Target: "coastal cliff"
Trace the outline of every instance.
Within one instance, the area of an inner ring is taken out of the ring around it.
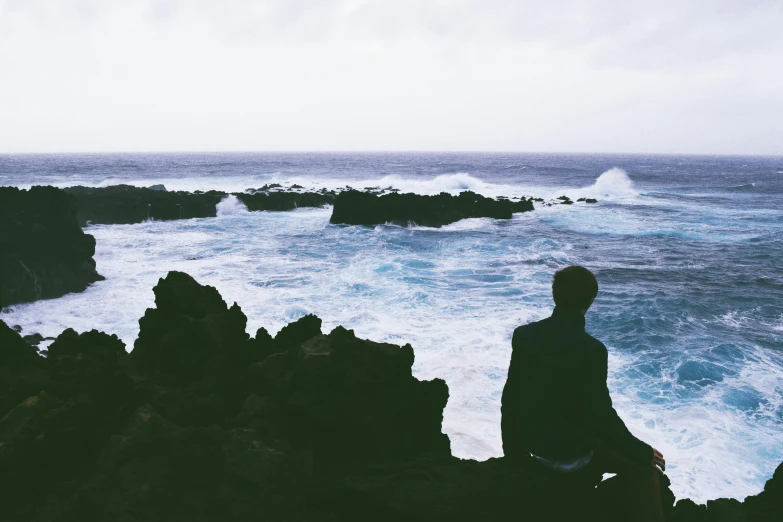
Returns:
[[[96,265],[93,257],[95,250],[95,240],[93,236],[84,233],[78,223],[73,199],[58,188],[37,186],[27,190],[21,190],[14,187],[0,187],[0,308],[13,304],[58,297],[71,292],[81,292],[92,283],[104,279],[96,271]]]
[[[560,520],[612,520],[613,507],[623,502],[612,491],[610,480],[589,495],[549,481],[504,458],[480,462],[454,459],[441,426],[449,389],[442,380],[420,381],[412,377],[413,347],[361,340],[341,326],[324,335],[320,319],[310,314],[288,325],[273,338],[263,327],[251,338],[246,332],[247,318],[236,303],[229,307],[214,287],[202,286],[185,273],[171,272],[154,287],[155,305],[140,318],[140,333],[131,353],[117,337],[100,332],[62,332],[43,357],[0,321],[0,477],[4,499],[0,506],[0,520],[62,521],[121,520],[287,520],[310,521],[373,520],[395,521]],[[700,506],[683,499],[673,508],[674,498],[666,488],[663,498],[669,520],[701,522],[727,520],[774,522],[783,518],[783,464],[761,493],[742,502],[723,499]]]

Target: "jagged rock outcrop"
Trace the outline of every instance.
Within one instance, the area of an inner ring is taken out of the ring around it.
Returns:
[[[413,223],[420,226],[439,227],[467,218],[479,218],[510,219],[515,212],[524,212],[533,210],[532,201],[525,199],[515,202],[505,199],[492,199],[469,191],[465,191],[456,196],[446,193],[430,196],[409,193],[403,194],[396,193],[381,195],[351,190],[339,193],[335,199],[333,211],[330,222],[336,224],[364,225],[371,226],[380,224],[391,223],[404,226]]]
[[[310,207],[322,207],[329,204],[333,204],[335,197],[334,193],[301,192],[284,192],[273,191],[271,192],[237,193],[236,197],[247,207],[249,211],[289,211],[297,208]],[[292,188],[301,187],[295,184]]]
[[[13,304],[58,297],[73,292],[81,292],[92,283],[104,279],[96,271],[96,265],[93,257],[95,250],[95,238],[84,233],[78,224],[72,198],[57,188],[36,186],[27,191],[11,187],[0,187],[0,308]]]
[[[594,491],[503,458],[481,462],[460,460],[450,455],[448,438],[441,432],[442,414],[449,393],[443,380],[419,381],[410,374],[414,356],[412,348],[362,340],[341,327],[324,336],[319,318],[309,315],[287,325],[274,338],[261,328],[252,339],[245,332],[246,318],[237,304],[229,307],[214,287],[202,286],[185,273],[171,272],[154,287],[156,307],[148,310],[140,321],[140,334],[130,355],[117,337],[94,331],[79,334],[67,329],[52,344],[45,359],[0,320],[0,482],[3,495],[0,520],[59,521],[151,521],[250,520],[341,521],[351,520],[475,522],[479,520],[624,520],[614,509],[623,503],[608,481]],[[672,522],[735,520],[767,522],[779,520],[783,509],[783,464],[761,494],[742,503],[723,499],[700,507],[684,499],[672,510],[673,496],[665,489],[664,503]]]
[[[45,362],[38,354],[36,348],[26,343],[18,333],[0,321],[0,416],[2,416],[16,404],[40,391],[42,382],[46,379]]]
[[[107,187],[86,187],[80,186],[65,188],[66,192],[74,197],[78,222],[82,226],[89,224],[127,224],[140,223],[147,220],[171,220],[208,217],[216,217],[216,206],[227,193],[216,191],[201,193],[180,192],[161,190],[162,185],[155,185],[149,188],[136,187],[127,185],[118,185]]]

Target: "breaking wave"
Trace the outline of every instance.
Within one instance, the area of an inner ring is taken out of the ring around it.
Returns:
[[[608,170],[600,175],[592,186],[584,188],[578,192],[581,197],[613,198],[611,197],[634,197],[638,196],[638,192],[634,188],[633,183],[625,170],[616,167]]]
[[[743,191],[752,190],[756,188],[756,184],[754,183],[748,183],[746,184],[739,185],[728,187],[728,189],[726,190],[733,191]]]

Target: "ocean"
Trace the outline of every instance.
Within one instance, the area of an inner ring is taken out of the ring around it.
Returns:
[[[54,337],[67,327],[116,333],[131,350],[144,309],[154,306],[153,285],[170,270],[181,270],[218,289],[228,303],[238,302],[249,319],[249,334],[264,325],[273,335],[285,324],[311,312],[323,319],[325,332],[341,324],[361,337],[415,347],[414,373],[419,379],[445,378],[451,392],[443,424],[456,456],[481,460],[501,455],[500,399],[509,360],[514,327],[549,316],[552,306],[550,288],[553,271],[570,264],[581,264],[595,271],[601,290],[587,317],[587,330],[606,344],[610,354],[610,387],[616,408],[635,434],[663,452],[675,495],[701,501],[721,497],[743,498],[759,492],[783,456],[783,157],[462,153],[214,153],[174,154],[0,155],[0,185],[108,186],[123,183],[141,186],[163,184],[170,190],[209,190],[240,191],[273,182],[310,188],[385,187],[426,194],[471,190],[489,196],[596,197],[597,205],[541,205],[510,220],[467,219],[439,229],[390,226],[363,227],[330,225],[330,209],[301,209],[291,212],[247,212],[233,196],[219,203],[217,218],[87,227],[97,241],[97,270],[107,278],[79,294],[4,308],[0,318],[29,332]]]

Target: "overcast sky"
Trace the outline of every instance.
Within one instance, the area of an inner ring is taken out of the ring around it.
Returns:
[[[0,0],[0,152],[262,150],[463,150],[783,154],[783,0],[573,1],[450,0]]]

